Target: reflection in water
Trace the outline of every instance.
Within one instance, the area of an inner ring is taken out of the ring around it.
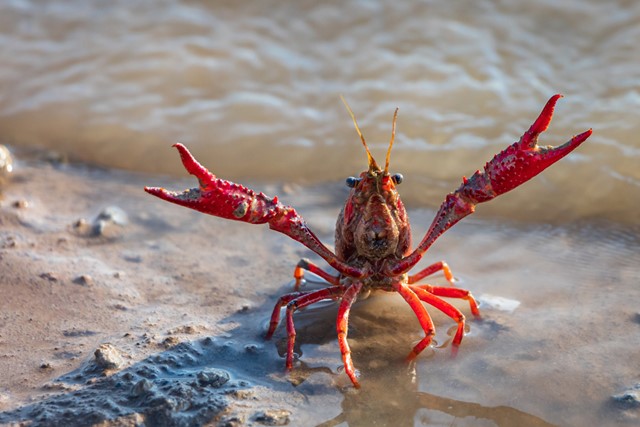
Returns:
[[[493,421],[499,426],[523,425],[536,427],[553,425],[538,417],[508,406],[490,406],[438,396],[418,389],[428,387],[428,379],[416,378],[415,363],[408,365],[402,361],[411,347],[411,338],[416,330],[411,328],[415,321],[408,310],[396,310],[395,301],[384,297],[361,302],[352,312],[350,343],[354,349],[354,363],[362,375],[362,388],[356,391],[348,381],[344,382],[342,412],[331,420],[320,423],[318,427],[338,426],[345,422],[349,427],[380,425],[406,426],[427,425],[440,422],[442,414],[457,418],[469,417]],[[302,311],[296,318],[297,336],[297,352],[303,354],[301,347],[307,344],[317,345],[335,342],[335,304],[331,306]],[[299,385],[316,373],[327,373],[327,366],[310,367],[304,360],[309,356],[312,360],[314,355],[305,354],[289,377],[292,384]],[[449,328],[448,322],[436,326],[443,331],[437,334],[438,341],[444,342],[433,351],[442,352],[451,351],[449,335],[455,333],[455,327]],[[286,343],[284,337],[277,345],[282,356],[285,352]],[[330,365],[340,365],[339,353],[336,345],[336,363],[323,360]],[[431,363],[427,349],[427,358],[421,357],[417,363]],[[480,323],[471,321],[470,328],[478,327]],[[491,320],[485,328],[493,328]]]
[[[381,378],[388,379],[377,384],[374,388],[369,388],[373,384],[368,384],[356,393],[346,392],[342,407],[342,413],[331,420],[318,424],[317,427],[327,427],[336,426],[346,422],[349,427],[373,425],[377,422],[383,425],[391,425],[399,427],[422,425],[430,425],[436,422],[431,411],[437,411],[458,419],[468,417],[493,421],[499,426],[515,426],[548,427],[553,425],[535,416],[511,407],[505,406],[488,407],[476,403],[466,402],[418,391],[413,373],[406,371],[404,376],[399,371],[397,376],[390,377],[386,374],[379,372]],[[382,390],[388,399],[380,399],[380,390]],[[369,375],[376,375],[373,371]]]

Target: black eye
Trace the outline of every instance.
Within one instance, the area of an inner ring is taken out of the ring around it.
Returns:
[[[360,180],[360,178],[352,177],[348,177],[346,180],[346,185],[350,188],[354,188]]]
[[[399,173],[396,173],[391,177],[393,181],[396,185],[402,183],[404,178],[403,179],[403,175]]]

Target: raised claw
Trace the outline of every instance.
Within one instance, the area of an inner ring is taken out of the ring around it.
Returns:
[[[277,197],[272,198],[235,183],[218,178],[204,167],[195,159],[184,145],[178,143],[173,146],[178,149],[185,169],[199,180],[199,187],[185,190],[181,192],[175,192],[156,187],[145,187],[145,191],[164,200],[219,217],[257,224],[265,223],[274,218],[283,210],[284,206],[278,202]]]
[[[488,201],[515,188],[534,177],[550,166],[564,157],[586,140],[592,133],[592,128],[576,136],[567,142],[557,147],[548,146],[540,147],[537,143],[538,136],[547,129],[551,121],[556,103],[563,95],[557,94],[548,100],[539,116],[519,140],[496,155],[493,159],[486,163],[482,171],[478,170],[468,179],[464,177],[462,185],[455,191],[447,195],[427,233],[413,253],[401,260],[386,266],[385,273],[392,276],[404,273],[414,266],[437,238],[463,218],[474,212],[476,204]]]
[[[304,245],[319,255],[340,272],[351,277],[362,277],[365,273],[357,268],[348,265],[337,259],[335,255],[325,246],[321,242],[309,228],[304,220],[292,207],[281,204],[276,197],[271,198],[262,193],[258,193],[239,184],[218,178],[204,167],[195,159],[184,145],[177,143],[173,146],[179,151],[183,165],[187,171],[198,179],[199,187],[177,192],[169,191],[163,188],[153,187],[145,187],[145,191],[164,200],[208,214],[224,218],[256,224],[268,223],[270,228],[285,234]]]
[[[547,129],[551,121],[556,103],[563,95],[557,94],[549,99],[539,116],[531,126],[522,136],[519,141],[511,145],[499,153],[490,161],[485,164],[483,171],[478,171],[469,179],[463,178],[463,185],[455,192],[475,203],[484,202],[513,189],[534,177],[553,164],[567,155],[576,148],[592,134],[592,128],[576,136],[567,142],[557,147],[547,146],[541,147],[537,145],[538,136]]]

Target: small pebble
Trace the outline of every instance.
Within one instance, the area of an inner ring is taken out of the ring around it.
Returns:
[[[68,163],[68,160],[65,154],[59,152],[54,150],[50,150],[43,153],[43,160],[52,164],[58,165],[59,164]]]
[[[230,375],[225,371],[220,369],[211,368],[202,371],[197,374],[198,383],[202,386],[210,386],[216,388],[222,387],[225,384],[230,380]]]
[[[29,202],[23,199],[21,199],[13,202],[12,205],[14,208],[23,209],[27,208],[29,206]]]
[[[109,206],[102,210],[91,223],[84,218],[80,218],[73,223],[73,227],[76,232],[87,237],[95,237],[100,236],[109,238],[118,237],[122,232],[122,228],[128,224],[128,218],[126,212],[117,206]]]
[[[256,344],[246,344],[244,348],[245,352],[249,354],[258,354],[260,350],[262,347]]]
[[[0,242],[0,247],[3,248],[13,248],[17,247],[17,243],[14,236],[9,236],[7,238]]]
[[[46,272],[41,274],[40,273],[40,277],[49,281],[54,282],[58,281],[58,279],[54,272]]]
[[[93,278],[89,275],[82,275],[73,279],[73,283],[85,286],[88,286],[93,284]]]
[[[123,365],[123,360],[119,351],[115,347],[110,344],[106,343],[99,346],[97,350],[94,353],[95,358],[95,362],[97,366],[103,369],[117,369]]]
[[[143,259],[141,258],[143,257],[137,254],[124,254],[123,257],[125,261],[135,263],[141,263]]]
[[[78,218],[73,224],[73,230],[81,235],[87,236],[91,234],[92,232],[92,228],[91,226],[86,219],[82,218]]]
[[[97,236],[101,236],[114,234],[116,228],[127,226],[128,220],[126,212],[117,206],[110,206],[103,209],[94,220],[92,226],[93,234]]]
[[[640,383],[639,383],[619,394],[613,395],[612,399],[617,403],[628,408],[640,408]]]
[[[170,329],[166,332],[169,334],[196,334],[203,331],[207,329],[205,326],[201,325],[183,325],[175,328]]]
[[[242,390],[234,389],[236,390],[230,390],[229,395],[239,400],[247,400],[254,397],[255,395],[254,391],[252,390]]]
[[[162,346],[164,346],[166,348],[172,347],[180,343],[180,340],[176,337],[170,336],[172,337],[167,337],[166,339],[162,341]]]
[[[138,397],[143,395],[150,391],[153,386],[152,382],[146,379],[142,379],[136,383],[133,387],[130,393],[132,397]]]
[[[0,186],[2,186],[8,182],[11,175],[13,171],[13,160],[10,152],[6,146],[0,144]]]
[[[74,222],[73,226],[77,228],[81,228],[87,225],[88,224],[87,220],[83,218],[80,218]]]
[[[290,411],[284,410],[267,410],[258,413],[255,417],[255,421],[265,425],[274,426],[281,426],[289,424],[290,420]]]
[[[128,216],[124,210],[116,206],[110,206],[103,209],[98,215],[95,220],[96,221],[101,220],[124,226],[128,224]]]

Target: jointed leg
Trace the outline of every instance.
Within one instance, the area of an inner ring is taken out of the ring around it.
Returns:
[[[322,300],[339,298],[344,291],[344,289],[339,287],[331,287],[322,289],[301,295],[296,298],[291,299],[287,304],[286,319],[286,323],[288,338],[286,362],[286,368],[290,370],[293,366],[293,354],[296,334],[293,319],[293,313],[297,310]]]
[[[317,266],[307,259],[303,258],[298,263],[294,271],[294,277],[296,281],[295,286],[295,291],[299,290],[302,281],[304,277],[304,270],[309,271],[319,276],[331,284],[335,286],[339,286],[339,276],[334,276],[326,272]]]
[[[424,331],[426,336],[412,349],[411,353],[407,356],[407,360],[412,360],[420,354],[431,342],[434,332],[434,326],[431,318],[415,292],[408,287],[408,285],[399,282],[394,285],[395,290],[400,294],[411,307]]]
[[[409,276],[408,280],[408,284],[413,284],[426,277],[437,272],[438,271],[442,270],[445,277],[453,286],[454,282],[454,277],[447,263],[443,261],[440,261],[429,266],[413,275]]]
[[[280,317],[280,313],[282,306],[288,304],[291,300],[300,297],[310,292],[293,292],[295,293],[286,294],[280,297],[276,303],[273,310],[270,321],[270,325],[268,330],[266,334],[266,339],[270,339],[275,331],[279,322]]]
[[[454,288],[437,286],[433,286],[426,284],[421,285],[415,285],[411,286],[412,289],[419,288],[424,290],[434,295],[443,297],[456,298],[462,299],[468,301],[470,306],[470,309],[473,315],[480,318],[480,313],[477,302],[470,292],[470,291],[458,288]]]
[[[362,283],[357,282],[348,287],[342,296],[342,300],[339,309],[337,317],[337,329],[339,345],[346,373],[356,388],[360,387],[359,383],[357,380],[351,356],[351,352],[347,341],[348,327],[348,322],[351,305],[355,302],[356,298],[362,287]]]
[[[465,316],[456,307],[432,294],[426,290],[420,287],[410,287],[410,289],[415,292],[420,299],[421,300],[435,307],[454,320],[458,323],[458,328],[453,340],[452,345],[459,346],[463,337],[465,325]]]

